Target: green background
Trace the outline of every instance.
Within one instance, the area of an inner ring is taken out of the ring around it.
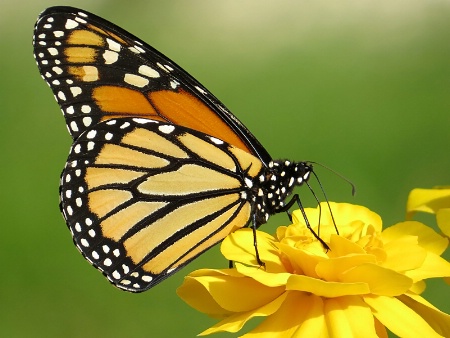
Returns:
[[[450,108],[450,3],[445,1],[207,1],[4,1],[0,2],[0,147],[1,151],[0,190],[1,229],[0,240],[0,336],[8,337],[192,337],[215,322],[185,305],[174,293],[186,273],[202,267],[224,268],[227,264],[219,255],[217,246],[173,277],[143,294],[129,294],[115,289],[78,254],[58,209],[58,182],[71,142],[59,109],[46,85],[40,77],[32,55],[31,41],[33,26],[39,12],[52,5],[74,5],[102,16],[130,31],[170,57],[192,74],[226,104],[248,127],[275,158],[317,161],[348,177],[359,189],[353,198],[350,187],[335,175],[321,168],[316,168],[330,200],[362,204],[380,214],[386,227],[404,219],[406,197],[412,188],[449,184]],[[443,311],[450,312],[449,289],[441,280],[430,285],[425,296]],[[269,232],[287,221],[285,215],[278,215],[262,228]],[[300,188],[301,197],[312,207],[313,202],[305,188]],[[230,337],[235,335],[220,334],[216,337]],[[433,216],[426,220],[433,224]]]

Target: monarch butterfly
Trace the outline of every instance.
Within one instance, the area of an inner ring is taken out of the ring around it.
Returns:
[[[33,42],[35,59],[42,76],[52,90],[65,118],[73,143],[60,180],[60,208],[78,249],[89,262],[103,273],[113,285],[126,291],[139,292],[149,289],[175,272],[235,230],[250,225],[255,229],[266,222],[270,215],[286,210],[295,202],[300,203],[297,194],[288,202],[284,202],[294,188],[307,181],[313,169],[309,162],[275,161],[246,127],[212,94],[178,65],[139,39],[115,25],[91,13],[71,7],[51,7],[41,13],[35,26]]]

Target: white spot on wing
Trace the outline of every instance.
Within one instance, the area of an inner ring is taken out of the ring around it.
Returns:
[[[92,122],[92,118],[90,117],[84,117],[82,120],[84,126],[86,127],[90,126]]]
[[[106,64],[111,64],[115,63],[118,59],[119,56],[117,52],[112,51],[108,50],[107,50],[103,53],[103,57],[104,59]]]
[[[60,100],[65,101],[66,99],[66,98],[65,94],[61,91],[59,91],[57,95]]]
[[[88,22],[87,21],[78,17],[75,18],[76,21],[84,24]]]
[[[51,69],[55,72],[55,73],[59,75],[63,73],[63,71],[60,67],[56,67],[56,66]]]
[[[131,47],[135,49],[140,53],[145,53],[144,49],[143,49],[139,46],[135,45],[134,47]]]
[[[253,187],[253,183],[251,179],[247,178],[244,179],[244,180],[247,187],[251,188]]]
[[[207,92],[198,86],[195,86],[195,87],[200,93],[204,94],[208,93]]]
[[[210,137],[210,140],[214,143],[218,145],[220,145],[224,143],[223,141],[214,137]]]
[[[162,125],[157,128],[163,133],[168,134],[172,133],[175,129],[176,128],[172,125]]]
[[[79,24],[75,21],[71,19],[69,19],[66,21],[65,28],[67,29],[71,29],[76,28]]]
[[[85,105],[81,106],[81,112],[85,114],[87,114],[91,112],[91,107],[88,105]]]
[[[109,48],[110,49],[114,51],[119,52],[121,48],[121,45],[115,41],[108,38],[106,40],[108,44]]]
[[[143,75],[152,78],[156,78],[160,77],[160,74],[154,69],[146,65],[143,65],[139,67],[138,72]]]
[[[155,123],[159,123],[158,121],[152,120],[141,118],[133,118],[133,121],[140,124]]]
[[[47,49],[51,56],[52,54],[53,56],[58,55],[58,50],[55,48],[52,47]]]
[[[87,150],[90,151],[94,149],[95,143],[91,141],[87,143]]]
[[[129,84],[137,87],[142,88],[147,85],[148,85],[149,81],[149,80],[143,77],[133,74],[125,74],[124,79],[125,82]]]
[[[81,88],[79,87],[70,87],[70,90],[73,96],[74,97],[75,97],[81,94],[82,92]]]
[[[87,133],[86,137],[89,139],[91,139],[95,138],[95,137],[97,133],[97,131],[95,130],[91,130]]]
[[[153,279],[151,276],[145,275],[140,278],[145,282],[147,282],[147,283],[152,281]]]

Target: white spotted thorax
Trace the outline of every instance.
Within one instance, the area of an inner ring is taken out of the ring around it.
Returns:
[[[270,162],[264,173],[259,176],[257,181],[253,183],[254,189],[253,199],[256,205],[256,216],[258,223],[262,224],[267,222],[269,216],[279,212],[285,205],[285,200],[292,192],[295,187],[301,185],[308,180],[311,172],[313,170],[312,165],[306,162],[292,162],[285,160],[279,160]]]

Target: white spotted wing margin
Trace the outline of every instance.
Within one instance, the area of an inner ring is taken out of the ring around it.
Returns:
[[[106,121],[86,130],[73,144],[64,170],[61,177],[60,192],[60,207],[77,247],[86,259],[106,276],[111,283],[122,289],[133,292],[145,291],[171,275],[207,249],[219,242],[231,232],[248,225],[253,211],[253,184],[262,173],[263,166],[259,159],[216,138],[182,127],[145,119],[121,118]]]

